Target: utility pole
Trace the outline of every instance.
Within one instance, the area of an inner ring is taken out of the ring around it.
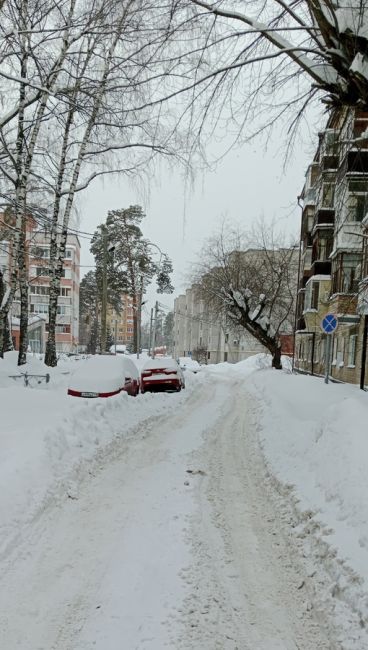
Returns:
[[[153,308],[151,308],[150,320],[149,339],[149,351],[148,355],[151,356],[152,350],[152,337],[153,319]]]
[[[103,253],[102,262],[103,260],[102,269],[102,294],[101,317],[101,353],[106,351],[107,315],[107,261],[108,257],[107,242],[107,229],[105,224],[101,224],[100,228],[101,228],[102,239]]]
[[[143,288],[144,280],[143,275],[141,275],[140,284],[138,297],[137,314],[137,358],[138,360],[140,355],[141,335],[141,318],[142,310]]]
[[[153,328],[153,337],[152,354],[152,358],[156,358],[155,357],[156,337],[157,325],[159,306],[158,305],[158,301],[156,301],[155,304],[155,312]]]

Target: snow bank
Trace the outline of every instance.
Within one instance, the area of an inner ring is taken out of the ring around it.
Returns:
[[[10,386],[14,384],[14,382],[19,381],[18,379],[13,379],[12,376],[16,376],[22,378],[20,374],[7,360],[0,357],[0,388],[4,388]]]
[[[74,497],[77,476],[83,469],[85,462],[95,459],[117,438],[133,435],[137,426],[162,414],[177,410],[194,389],[194,383],[189,382],[186,390],[179,394],[144,395],[133,398],[124,393],[108,399],[85,400],[68,397],[65,387],[48,390],[33,390],[20,385],[13,385],[0,389],[0,553],[4,552],[27,523],[33,519],[42,508],[46,507],[49,499]]]
[[[251,374],[256,370],[258,370],[271,367],[272,360],[270,355],[260,353],[251,356],[244,360],[234,364],[226,362],[215,364],[210,364],[202,367],[202,372],[214,374],[226,374],[230,376],[237,376],[241,375],[246,376]]]

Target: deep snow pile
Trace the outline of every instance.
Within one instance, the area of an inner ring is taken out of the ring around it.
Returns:
[[[65,368],[51,369],[51,383],[26,388],[22,379],[9,379],[7,372],[16,373],[16,367],[11,358],[0,362],[0,554],[4,551],[23,527],[34,518],[41,509],[46,506],[49,498],[73,496],[78,482],[78,473],[83,470],[84,462],[98,457],[99,453],[118,437],[133,435],[135,427],[146,420],[177,410],[194,388],[193,384],[189,381],[185,392],[178,394],[143,395],[133,398],[124,393],[107,399],[86,400],[67,396],[66,386],[69,378],[69,373],[64,376]],[[35,358],[27,362],[27,370],[43,372],[47,366]]]

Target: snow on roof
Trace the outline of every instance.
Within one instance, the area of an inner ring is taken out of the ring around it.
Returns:
[[[306,283],[306,286],[312,282],[315,281],[326,281],[331,279],[331,275],[316,274],[311,276]]]
[[[163,368],[172,369],[177,369],[178,367],[176,360],[170,357],[159,358],[151,359],[145,363],[142,369],[155,369],[155,368],[159,369]]]

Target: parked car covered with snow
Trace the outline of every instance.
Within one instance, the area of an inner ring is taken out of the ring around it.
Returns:
[[[179,361],[180,368],[185,371],[186,370],[188,370],[194,373],[200,372],[201,368],[201,367],[199,363],[195,360],[190,357],[180,357],[178,361]]]
[[[185,382],[183,372],[175,359],[169,358],[160,358],[150,359],[143,367],[141,373],[141,392],[143,393],[147,391],[179,391],[183,388],[185,388]]]
[[[112,396],[124,391],[133,396],[137,395],[139,391],[139,373],[133,361],[125,356],[111,356],[100,355],[92,357],[81,363],[71,377],[68,389],[68,395],[87,398],[108,397]]]

